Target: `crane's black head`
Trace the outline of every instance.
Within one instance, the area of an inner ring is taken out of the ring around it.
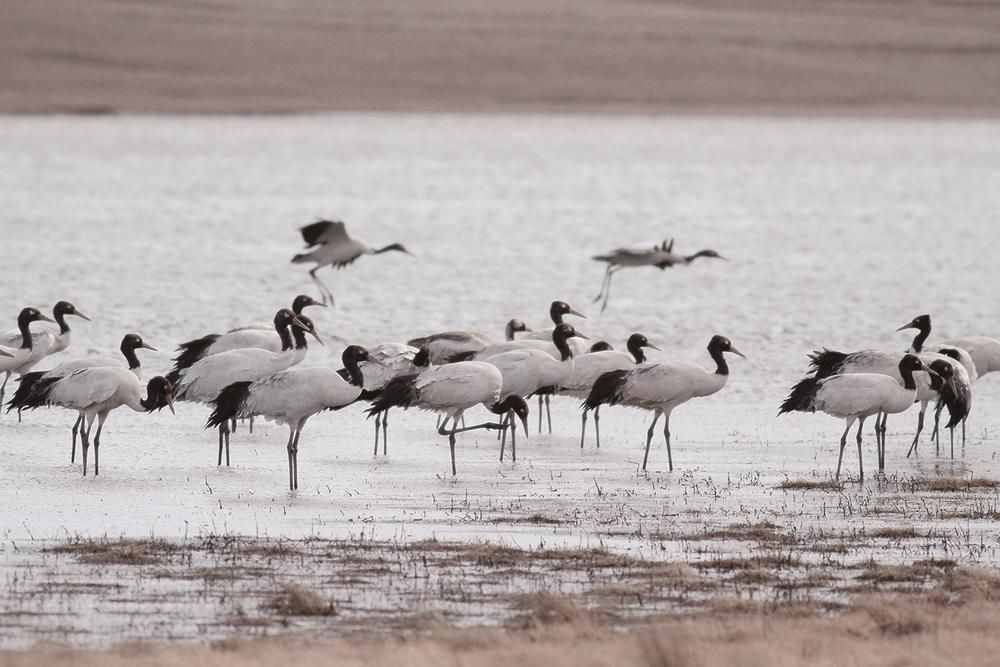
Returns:
[[[909,329],[915,329],[928,332],[931,330],[931,319],[929,314],[923,314],[914,318],[908,323],[898,328],[897,331],[903,331]]]
[[[326,307],[326,304],[318,302],[308,295],[301,294],[294,298],[292,306],[292,311],[296,314],[301,314],[306,307],[315,306]]]
[[[561,324],[563,316],[568,315],[572,315],[586,319],[586,316],[570,307],[566,302],[556,300],[551,303],[550,308],[550,317],[555,325]]]
[[[175,414],[173,403],[173,388],[170,382],[164,376],[155,376],[147,383],[147,399],[145,405],[147,412],[157,411],[165,407],[169,408],[171,412]]]
[[[506,326],[506,336],[508,340],[512,340],[515,333],[521,332],[532,331],[522,320],[514,318],[509,321]]]
[[[18,318],[18,324],[20,328],[25,327],[31,323],[36,321],[53,322],[55,321],[42,313],[37,309],[33,307],[25,307],[20,312]]]
[[[571,338],[576,337],[588,340],[590,339],[588,337],[576,331],[573,326],[565,323],[560,323],[553,330],[552,338],[557,347],[559,347],[560,343],[564,344]]]
[[[282,308],[277,311],[273,321],[276,328],[281,329],[286,328],[291,325],[296,318],[296,314],[287,308]]]
[[[923,363],[920,358],[912,354],[905,354],[899,363],[898,367],[900,371],[904,376],[908,373],[912,373],[918,371],[927,370],[927,367]],[[951,370],[949,366],[949,371]]]
[[[398,243],[392,243],[374,251],[374,254],[381,254],[387,252],[394,251],[401,252],[405,254],[412,255],[412,253],[405,248],[402,244]]]
[[[946,361],[938,359],[930,363],[929,368],[946,381],[954,376],[954,367]]]
[[[314,324],[312,320],[306,316],[301,314],[294,317],[291,323],[293,338],[294,336],[297,346],[301,347],[305,347],[305,333],[311,334],[320,345],[325,345],[317,332]]]
[[[429,349],[425,347],[421,347],[418,351],[413,360],[414,367],[428,367],[430,364],[430,358]]]
[[[721,353],[725,352],[735,354],[745,359],[745,355],[735,348],[727,337],[720,335],[714,335],[710,341],[708,347],[709,353]]]
[[[345,367],[357,366],[361,362],[369,360],[369,353],[364,347],[356,345],[350,345],[342,352],[342,361]]]
[[[78,310],[72,302],[64,301],[58,301],[53,308],[53,314],[57,321],[63,316],[74,315],[90,322],[90,318]]]
[[[645,360],[645,354],[641,351],[645,348],[660,350],[659,348],[649,342],[646,336],[640,333],[634,333],[629,338],[627,342],[627,349],[632,354],[635,359],[636,363],[643,363]]]
[[[591,346],[589,351],[592,353],[597,352],[607,351],[611,351],[614,349],[612,345],[605,341],[601,340],[596,342]]]
[[[529,408],[526,401],[521,396],[511,395],[506,397],[503,401],[493,406],[492,411],[497,414],[504,414],[508,412],[513,411],[523,424],[525,437],[529,434],[528,424]]]
[[[145,343],[140,335],[131,332],[123,337],[120,348],[123,352],[132,351],[139,349],[147,349],[153,351],[159,351],[154,347]]]

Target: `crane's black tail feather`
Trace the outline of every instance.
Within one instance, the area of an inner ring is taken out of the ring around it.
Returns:
[[[219,334],[209,334],[200,338],[191,340],[180,344],[177,349],[179,353],[172,361],[174,362],[173,371],[179,371],[189,367],[198,361],[203,357],[206,350],[219,338]]]
[[[409,374],[395,377],[386,384],[372,402],[371,407],[365,411],[369,418],[379,413],[384,412],[393,407],[399,407],[408,408],[416,398],[416,392],[415,381],[419,374]]]
[[[810,367],[813,373],[814,377],[819,379],[831,376],[839,373],[848,355],[845,353],[824,348],[825,349],[815,351],[809,355]]]
[[[21,409],[33,409],[47,405],[49,402],[49,395],[52,389],[57,382],[63,378],[59,377],[49,377],[35,380],[31,389],[27,396],[23,397],[21,402],[17,407]]]
[[[808,377],[801,380],[793,386],[788,396],[779,408],[778,415],[794,411],[811,412],[815,412],[815,402],[816,394],[821,384],[820,378],[814,377]]]
[[[46,371],[37,371],[27,373],[21,376],[18,388],[10,400],[6,403],[7,412],[16,409],[23,409],[26,407],[25,402],[30,396],[34,390],[36,383]]]
[[[226,386],[212,402],[213,410],[206,423],[206,428],[217,427],[234,419],[250,416],[244,413],[246,400],[249,395],[249,390],[252,383],[248,381],[241,381]]]
[[[630,370],[617,370],[602,374],[594,384],[588,396],[583,402],[582,406],[584,410],[592,410],[604,404],[614,405],[622,401],[622,389]]]

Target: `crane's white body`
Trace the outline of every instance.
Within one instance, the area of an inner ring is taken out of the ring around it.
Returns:
[[[554,328],[550,328],[539,331],[531,331],[509,343],[519,343],[533,341],[547,342],[552,343]],[[567,340],[567,343],[573,353],[574,357],[580,356],[588,353],[589,346],[585,340],[575,337]]]
[[[614,350],[586,353],[574,357],[573,373],[561,384],[560,393],[566,394],[579,398],[586,398],[594,384],[601,375],[611,371],[632,369],[636,366],[635,360],[631,354]]]
[[[48,403],[82,412],[90,421],[96,415],[107,412],[122,406],[126,406],[137,412],[145,412],[145,408],[140,403],[144,389],[137,375],[128,369],[115,365],[83,368],[64,377],[54,384],[48,394]]]
[[[259,416],[277,423],[295,427],[311,416],[325,409],[336,409],[354,402],[361,395],[361,387],[354,386],[344,379],[334,370],[322,367],[293,368],[253,381],[248,389],[248,394],[237,417],[244,418]]]
[[[512,351],[527,350],[534,350],[543,352],[557,360],[561,360],[562,355],[551,339],[552,337],[550,333],[548,341],[524,339],[521,339],[488,345],[480,350],[474,355],[473,360],[486,360],[492,357]],[[566,340],[569,345],[572,339]]]
[[[0,356],[0,372],[23,374],[31,370],[38,362],[51,353],[56,342],[56,335],[51,331],[31,331],[31,347],[22,347],[22,336],[20,332],[6,332],[0,344],[11,356],[7,357]]]
[[[497,367],[487,362],[479,361],[465,361],[431,367],[420,373],[414,382],[415,396],[414,405],[418,408],[443,414],[452,419],[458,419],[465,410],[480,404],[489,406],[499,402],[503,386],[503,376]]]
[[[916,401],[917,391],[905,388],[900,380],[885,373],[852,372],[847,374],[834,375],[819,381],[821,385],[816,394],[814,405],[816,409],[832,416],[848,420],[848,429],[855,419],[875,415],[881,412],[896,414],[906,411]],[[915,384],[920,385],[916,381],[919,376],[914,374]],[[926,374],[919,374],[925,378]]]
[[[489,338],[477,332],[457,331],[448,331],[421,338],[416,338],[409,341],[409,345],[427,349],[430,363],[434,365],[445,364],[457,356],[477,352],[494,343]]]
[[[256,348],[248,348],[228,351],[203,358],[188,368],[181,371],[175,391],[176,399],[185,401],[207,403],[215,399],[224,388],[233,383],[243,381],[252,381],[272,375],[289,368],[301,362],[306,354],[306,348],[298,348],[276,353]]]
[[[670,362],[666,363],[652,363],[639,365],[630,371],[622,391],[622,404],[643,409],[659,411],[668,416],[672,410],[693,398],[711,395],[721,390],[727,383],[728,375],[710,372],[696,364],[681,362]]]
[[[235,329],[219,336],[204,352],[202,358],[233,350],[250,348],[261,349],[276,353],[282,352],[282,340],[275,330],[273,324],[269,327],[247,327]]]

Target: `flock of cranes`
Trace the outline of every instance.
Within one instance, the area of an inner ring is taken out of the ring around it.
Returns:
[[[20,310],[15,331],[0,338],[1,402],[10,376],[19,375],[18,389],[6,404],[8,413],[53,405],[74,411],[70,461],[75,462],[78,435],[82,446],[83,475],[87,475],[89,447],[94,445],[93,472],[98,475],[101,433],[111,411],[124,406],[138,412],[153,412],[182,401],[206,405],[210,412],[205,428],[217,429],[218,465],[231,464],[230,441],[239,421],[262,417],[287,426],[288,488],[298,489],[298,447],[306,422],[315,414],[363,403],[375,426],[374,455],[387,454],[390,410],[414,408],[438,414],[437,433],[449,439],[452,475],[456,474],[456,434],[478,430],[497,430],[502,462],[509,435],[511,458],[516,461],[517,422],[528,435],[529,399],[538,398],[538,431],[542,431],[544,413],[552,433],[551,398],[565,396],[582,405],[580,448],[585,443],[588,415],[593,412],[596,446],[600,448],[600,413],[602,406],[627,406],[652,413],[642,466],[645,471],[656,426],[661,418],[669,471],[673,469],[670,426],[673,410],[693,399],[714,394],[725,388],[730,372],[726,355],[744,356],[726,336],[711,335],[706,348],[710,365],[646,360],[646,349],[660,350],[642,333],[631,334],[622,352],[603,341],[591,341],[564,318],[586,318],[561,299],[550,303],[551,328],[533,332],[518,318],[507,321],[501,342],[474,331],[452,330],[369,347],[348,345],[341,356],[342,368],[302,366],[311,336],[320,345],[323,340],[305,309],[333,305],[334,296],[315,274],[320,267],[344,267],[363,255],[407,250],[397,243],[374,249],[348,236],[343,222],[319,221],[300,230],[311,251],[291,260],[317,264],[310,272],[322,295],[321,301],[299,294],[288,308],[277,309],[270,326],[248,326],[200,336],[179,345],[170,371],[143,384],[139,349],[155,350],[136,333],[125,334],[120,343],[121,358],[89,356],[34,371],[41,360],[70,346],[69,315],[89,319],[66,300],[56,303],[51,319],[33,306]],[[908,456],[916,450],[928,404],[935,402],[933,439],[938,439],[941,411],[948,408],[950,434],[961,424],[963,442],[976,379],[1000,368],[1000,340],[984,337],[954,338],[929,347],[930,317],[923,314],[900,328],[918,330],[908,353],[868,350],[845,353],[824,349],[810,355],[811,373],[794,386],[778,412],[823,412],[845,420],[836,473],[838,480],[849,431],[857,421],[859,478],[863,479],[862,426],[874,415],[879,470],[885,469],[886,418],[920,404],[917,427]],[[613,273],[628,266],[666,267],[720,254],[708,249],[685,257],[674,253],[672,240],[641,249],[620,249],[594,258],[608,264],[599,299],[606,308]],[[472,425],[465,424],[465,413],[480,405],[494,418]]]

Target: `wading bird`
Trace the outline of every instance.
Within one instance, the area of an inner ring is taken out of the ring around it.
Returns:
[[[404,246],[398,243],[394,243],[378,248],[372,248],[348,235],[344,222],[321,220],[299,228],[308,252],[293,255],[292,263],[313,263],[317,265],[308,272],[320,291],[323,303],[334,305],[334,297],[332,291],[317,277],[317,271],[325,266],[339,269],[347,266],[363,255],[376,255],[391,251],[396,251],[411,254]]]
[[[457,475],[455,460],[455,434],[463,432],[483,429],[502,430],[505,424],[490,422],[458,428],[459,421],[466,410],[481,403],[494,414],[505,415],[512,410],[521,419],[527,433],[528,406],[522,398],[512,395],[500,401],[503,382],[501,372],[489,362],[463,361],[429,368],[419,373],[399,376],[389,382],[367,411],[370,417],[394,407],[408,408],[412,406],[444,415],[446,419],[438,426],[438,433],[449,437],[452,475]],[[449,421],[453,422],[450,429],[445,428]]]
[[[550,303],[549,316],[555,327],[564,323],[562,318],[566,315],[573,315],[586,320],[586,316],[570,307],[566,302],[557,300]],[[538,393],[538,432],[542,433],[543,401],[549,424],[549,433],[552,433],[551,422],[551,412],[550,408],[551,392]],[[547,329],[540,331],[534,332],[524,336],[519,340],[540,340],[545,341],[552,340],[553,329]],[[585,353],[587,348],[580,340],[572,339],[570,343],[574,355],[580,355]]]
[[[428,356],[428,363],[435,365],[447,363],[458,358],[478,352],[494,342],[480,333],[465,331],[447,331],[407,340],[407,345],[422,350],[427,350]],[[510,342],[515,340],[515,333],[531,331],[520,319],[510,319],[505,327],[505,341]]]
[[[879,372],[862,372],[808,377],[797,383],[779,409],[778,415],[794,411],[809,412],[819,411],[845,420],[845,428],[841,440],[835,479],[839,480],[844,449],[849,431],[855,421],[860,420],[856,438],[859,460],[859,479],[863,482],[862,441],[862,428],[866,418],[873,415],[880,416],[899,413],[909,408],[917,398],[917,387],[913,372],[927,370],[921,359],[912,354],[906,354],[898,362],[897,370],[898,378]],[[876,428],[876,436],[884,441],[884,428]],[[884,442],[878,446],[880,451],[884,451]]]
[[[288,309],[280,309],[275,316],[275,327],[280,333],[283,343],[283,350],[277,353],[257,348],[236,349],[206,357],[188,368],[168,375],[168,379],[175,387],[176,400],[207,404],[215,400],[224,388],[236,382],[255,380],[275,374],[299,363],[305,358],[307,351],[305,332],[310,333],[319,340],[311,321],[304,315],[296,316]],[[226,454],[226,465],[230,465],[229,444],[230,424],[221,424],[219,428],[219,447],[218,466],[222,463],[223,444]]]
[[[661,415],[665,416],[663,435],[667,447],[669,471],[673,471],[669,425],[672,411],[682,404],[694,398],[708,396],[717,392],[727,384],[729,368],[723,354],[732,353],[744,358],[743,354],[734,347],[729,339],[720,335],[714,335],[706,348],[716,365],[715,371],[707,371],[698,365],[680,362],[643,364],[631,369],[614,371],[600,375],[583,404],[584,409],[593,410],[603,404],[629,406],[654,412],[653,421],[648,430],[642,469],[646,470],[650,445],[656,424]]]
[[[362,394],[364,378],[358,363],[368,360],[368,352],[360,346],[352,345],[343,350],[342,359],[348,375],[346,379],[332,369],[320,367],[290,369],[253,381],[236,382],[224,388],[212,403],[214,407],[205,428],[220,428],[236,419],[260,416],[288,426],[289,434],[287,445],[290,490],[298,490],[298,474],[297,458],[299,441],[303,428],[310,417],[324,410],[338,410],[355,402]]]
[[[180,344],[177,348],[178,355],[174,358],[172,371],[180,371],[192,365],[203,358],[235,349],[258,348],[280,353],[285,343],[274,324],[268,325],[261,324],[232,329],[224,334],[209,334]],[[298,295],[293,301],[291,311],[299,317],[308,306],[325,306],[307,295]]]
[[[85,424],[81,430],[83,475],[87,475],[87,459],[93,420],[97,417],[98,427],[94,439],[94,475],[99,475],[99,447],[103,426],[110,412],[124,405],[137,412],[152,412],[168,406],[173,413],[172,386],[163,376],[153,377],[146,386],[146,398],[142,397],[143,386],[133,372],[119,367],[97,367],[78,370],[65,377],[39,381],[24,407],[32,409],[44,405],[54,405],[77,411],[85,417]]]
[[[3,404],[7,382],[13,373],[23,374],[27,372],[42,358],[46,355],[54,343],[55,336],[50,332],[45,331],[32,333],[29,328],[30,324],[34,322],[55,322],[33,307],[26,307],[21,310],[17,319],[18,327],[18,335],[12,344],[16,346],[9,349],[0,348],[7,352],[6,356],[0,357],[0,372],[4,373],[4,379],[0,387],[0,405]]]
[[[646,362],[644,348],[659,350],[656,346],[652,345],[642,333],[634,333],[629,338],[627,344],[628,353],[601,349],[575,357],[572,375],[560,388],[559,393],[582,399],[587,399],[598,378],[608,372],[631,369]],[[589,409],[585,407],[582,412],[580,447],[583,448]],[[596,433],[596,446],[600,447],[599,415],[600,409],[599,404],[594,410],[594,421]]]
[[[7,411],[17,408],[19,413],[29,403],[38,383],[55,381],[82,369],[102,367],[121,367],[120,359],[104,356],[92,356],[61,363],[48,371],[33,371],[21,376],[18,388],[11,400],[7,404]],[[156,348],[146,344],[138,334],[131,333],[124,336],[121,342],[120,349],[128,365],[128,369],[141,379],[141,365],[135,350],[146,349],[156,352]],[[71,463],[75,462],[76,443],[77,435],[83,425],[85,414],[81,411],[72,428],[71,449]]]
[[[659,244],[630,247],[620,247],[608,253],[592,256],[594,260],[608,264],[607,265],[600,292],[593,300],[594,304],[603,299],[602,312],[606,309],[610,295],[610,288],[613,275],[623,268],[651,266],[662,270],[677,265],[687,265],[699,258],[709,258],[726,259],[714,250],[706,249],[690,255],[683,255],[673,252],[674,240],[670,239]]]
[[[363,390],[357,400],[371,401],[378,397],[386,384],[396,376],[418,372],[417,356],[421,353],[417,348],[401,343],[385,343],[376,346],[367,351],[367,358],[360,364],[363,380]],[[387,447],[388,411],[375,415],[375,441],[373,457],[378,455],[379,432],[381,426],[383,447],[383,456],[387,456]],[[351,379],[351,371],[346,366],[337,371],[344,380]],[[419,366],[427,366],[426,351]]]

